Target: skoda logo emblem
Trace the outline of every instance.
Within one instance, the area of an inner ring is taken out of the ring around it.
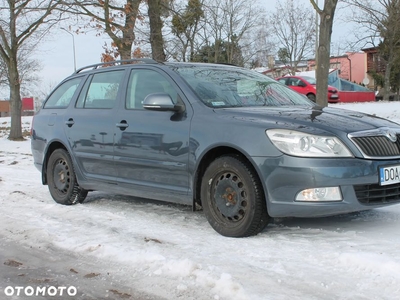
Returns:
[[[393,143],[397,141],[397,137],[396,132],[392,131],[393,130],[388,130],[385,134],[385,135],[389,140],[393,142]]]

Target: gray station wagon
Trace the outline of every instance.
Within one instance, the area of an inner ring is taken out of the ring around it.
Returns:
[[[366,210],[400,202],[400,125],[390,121],[361,113],[333,108],[322,108],[287,87],[268,77],[246,69],[226,65],[186,63],[157,63],[149,58],[92,65],[79,70],[60,83],[44,102],[42,108],[34,117],[32,131],[32,151],[36,167],[41,171],[43,184],[47,184],[54,200],[59,203],[69,205],[83,202],[89,191],[104,191],[190,205],[195,209],[202,207],[211,226],[220,234],[233,237],[243,237],[260,233],[272,217],[317,217]]]

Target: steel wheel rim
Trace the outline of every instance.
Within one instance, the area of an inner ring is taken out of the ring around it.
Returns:
[[[53,177],[54,185],[58,193],[58,194],[63,195],[67,194],[70,186],[70,169],[65,159],[59,159],[55,162],[53,172]]]
[[[213,200],[212,203],[214,207],[214,211],[217,212],[220,218],[232,222],[238,222],[242,220],[245,216],[247,211],[248,204],[246,187],[242,179],[238,175],[233,172],[225,172],[220,174],[213,181],[212,191],[211,195]]]

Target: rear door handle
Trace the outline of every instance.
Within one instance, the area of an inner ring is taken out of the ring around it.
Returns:
[[[74,120],[71,118],[69,118],[65,123],[68,127],[72,127],[74,124]]]

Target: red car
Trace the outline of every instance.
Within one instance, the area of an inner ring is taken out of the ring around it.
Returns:
[[[310,77],[306,76],[286,76],[275,79],[278,81],[288,86],[299,93],[306,95],[311,101],[316,102],[316,82],[315,78]],[[334,87],[328,85],[328,103],[335,103],[339,102],[339,95],[338,90]]]

